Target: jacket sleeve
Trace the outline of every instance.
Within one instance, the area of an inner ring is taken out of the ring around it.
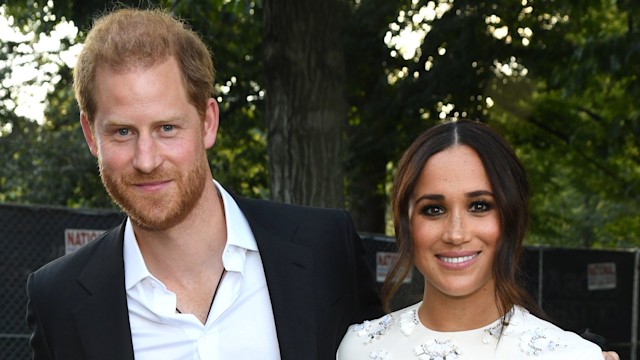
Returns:
[[[32,360],[42,360],[53,359],[43,329],[40,318],[38,315],[36,292],[36,286],[34,278],[34,273],[31,273],[28,278],[27,283],[27,294],[28,302],[27,300],[26,320],[31,332],[30,340],[29,341],[32,351]]]

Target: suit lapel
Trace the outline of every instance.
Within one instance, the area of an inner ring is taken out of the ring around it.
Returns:
[[[109,232],[93,252],[85,268],[78,278],[79,283],[86,289],[89,294],[88,299],[74,310],[74,318],[81,338],[86,359],[96,360],[129,359],[134,360],[128,313],[124,280],[123,239],[124,223],[117,228]]]
[[[234,197],[249,222],[260,252],[270,296],[282,360],[316,359],[316,323],[312,273],[313,255],[309,248],[290,242],[297,230],[297,225],[286,222],[283,214],[274,214],[272,208],[260,209],[255,201]]]

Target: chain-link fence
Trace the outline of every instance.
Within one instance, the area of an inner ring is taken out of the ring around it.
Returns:
[[[640,349],[638,349],[640,286],[640,249],[616,250],[569,249],[527,246],[525,250],[521,266],[523,279],[527,289],[538,302],[552,322],[564,329],[581,334],[593,341],[600,340],[604,348],[618,352],[621,359],[630,360],[640,359]],[[370,234],[361,234],[369,254],[369,261],[380,283],[384,278],[394,255],[394,238]],[[392,308],[397,309],[417,302],[422,298],[423,288],[423,277],[414,269],[411,280],[402,286]],[[584,333],[588,329],[588,333],[594,333],[605,338],[599,340]]]
[[[527,247],[522,269],[529,282],[529,290],[558,325],[566,329],[579,332],[587,328],[608,338],[611,349],[618,351],[622,359],[634,360],[639,358],[637,344],[639,326],[638,317],[640,282],[638,270],[640,263],[640,250],[592,250],[541,248]],[[25,321],[26,300],[25,284],[29,274],[48,262],[88,242],[99,233],[122,222],[123,215],[117,211],[99,210],[78,210],[56,207],[0,204],[0,360],[25,360],[31,358],[29,343],[29,331]],[[361,234],[369,254],[371,266],[379,282],[383,280],[394,257],[394,238],[371,234]],[[399,308],[416,302],[422,297],[423,279],[418,272],[414,271],[411,278],[401,289],[394,308]]]
[[[29,331],[25,321],[25,314],[27,298],[25,288],[28,275],[46,263],[64,254],[65,250],[88,239],[85,235],[95,233],[91,231],[83,233],[83,229],[102,231],[113,227],[122,221],[122,214],[116,211],[78,210],[54,207],[0,204],[0,360],[24,360],[32,358],[28,345]]]

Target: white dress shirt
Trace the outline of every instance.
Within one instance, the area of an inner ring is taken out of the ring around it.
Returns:
[[[245,359],[278,360],[280,356],[274,319],[263,267],[254,236],[245,217],[231,196],[214,180],[215,185],[222,197],[226,217],[227,241],[223,253],[222,260],[226,273],[219,287],[205,324],[201,323],[194,315],[176,313],[176,295],[148,271],[138,245],[129,218],[126,224],[123,250],[127,301],[134,351],[136,360],[153,360],[162,359],[185,360],[226,359],[240,360]]]

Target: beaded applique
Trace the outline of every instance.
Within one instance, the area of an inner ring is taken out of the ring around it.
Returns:
[[[546,352],[553,351],[560,347],[566,347],[566,345],[561,344],[556,340],[547,338],[546,329],[540,328],[536,328],[522,333],[520,339],[520,349],[526,354],[536,356]]]
[[[528,327],[523,328],[521,324],[529,312],[515,306],[506,317],[497,321],[492,325],[476,332],[477,339],[485,346],[493,346],[503,336],[511,352],[520,352],[524,357],[531,358],[540,357],[568,346],[566,343],[562,343],[562,337],[551,328],[543,327],[532,328]],[[393,326],[398,326],[401,333],[406,337],[415,336],[420,324],[417,308],[401,312],[397,317],[388,315],[376,320],[367,321],[352,327],[364,345],[371,344],[392,330]],[[420,339],[422,345],[414,346],[411,350],[417,360],[461,360],[464,352],[453,339],[444,333],[442,334]],[[376,349],[369,349],[368,360],[393,360],[389,348],[373,347]],[[393,348],[394,344],[383,345]],[[475,356],[471,352],[465,356]],[[460,343],[464,346],[471,345],[466,343]]]
[[[443,340],[433,339],[435,340],[430,340],[426,343],[415,347],[414,350],[415,355],[421,360],[457,360],[462,353],[458,346],[450,340]]]
[[[445,340],[433,339],[421,345],[414,347],[414,354],[421,360],[456,360],[462,353],[458,346],[450,340]],[[417,313],[417,309],[412,309],[402,313],[400,319],[400,329],[405,336],[410,336],[415,328],[420,323]]]
[[[500,337],[502,327],[502,322],[500,322],[495,325],[486,329],[483,331],[482,342],[484,344],[489,344]]]
[[[356,331],[358,336],[361,337],[364,344],[367,344],[378,338],[385,333],[390,328],[393,323],[393,317],[390,315],[386,315],[378,320],[366,321],[353,327],[353,331]]]
[[[502,318],[494,325],[490,327],[483,330],[482,344],[489,344],[494,342],[494,341],[499,339],[501,335],[509,335],[514,333],[519,322],[514,315],[515,309],[514,307],[506,316]]]
[[[409,310],[402,313],[400,317],[400,327],[401,331],[404,335],[408,336],[412,333],[415,328],[419,323],[419,320],[417,314],[417,309],[412,309],[414,310]]]
[[[391,355],[387,352],[382,350],[378,351],[374,351],[370,353],[369,358],[373,360],[392,360],[392,359]]]

